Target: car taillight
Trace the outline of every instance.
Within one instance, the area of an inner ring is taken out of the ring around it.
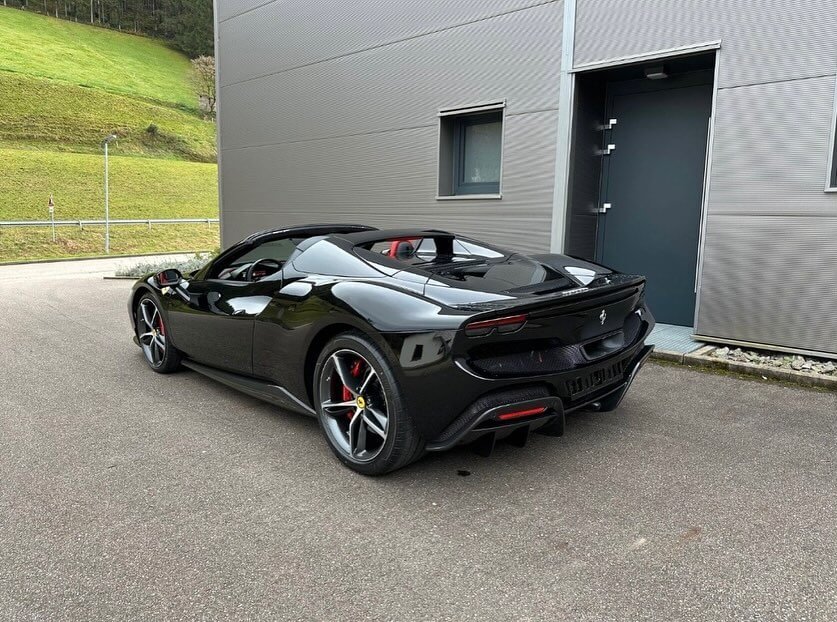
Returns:
[[[497,419],[503,421],[511,420],[521,418],[538,415],[544,413],[547,409],[547,407],[536,407],[528,409],[504,413],[497,416]]]
[[[515,332],[524,326],[527,320],[527,314],[519,314],[495,319],[479,321],[468,323],[465,327],[465,334],[470,337],[476,337],[488,335],[495,330],[502,334]]]

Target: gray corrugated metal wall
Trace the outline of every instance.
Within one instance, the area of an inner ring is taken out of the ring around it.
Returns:
[[[218,0],[220,150],[222,159],[223,242],[229,244],[254,230],[284,224],[325,221],[358,221],[380,226],[408,225],[446,227],[525,250],[548,250],[551,218],[563,11],[562,1],[490,0],[449,1],[437,0],[415,3],[278,0],[253,8],[260,3]],[[437,200],[438,108],[506,99],[502,200]]]
[[[254,230],[276,225],[320,221],[364,221],[376,225],[434,225],[486,237],[526,251],[548,249],[552,210],[563,8],[561,0],[425,0],[421,2],[271,0],[217,0],[218,16],[223,236],[226,245]],[[719,85],[697,332],[715,337],[837,352],[837,272],[832,267],[837,255],[837,195],[824,193],[837,61],[837,7],[832,0],[730,2],[726,0],[576,0],[575,66],[721,39]],[[438,108],[507,99],[502,200],[435,201]]]
[[[837,195],[824,193],[837,66],[837,6],[833,0],[800,0],[787,4],[773,0],[684,2],[680,0],[577,0],[575,66],[721,39],[719,81],[697,333],[708,336],[837,353],[837,208]]]
[[[773,0],[577,0],[576,42],[574,61],[575,66],[608,59],[722,39],[724,60],[720,75],[720,86],[725,87],[834,74],[837,63],[837,8],[833,0],[796,0],[789,2]]]

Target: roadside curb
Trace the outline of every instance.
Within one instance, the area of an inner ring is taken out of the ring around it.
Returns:
[[[115,276],[103,276],[103,280],[136,280],[140,277],[124,276],[117,276],[113,275]]]
[[[661,360],[683,364],[684,360],[684,354],[672,351],[661,349],[657,349],[656,346],[649,357],[653,360]]]
[[[716,346],[705,346],[695,351],[687,354],[661,350],[655,350],[652,354],[652,359],[662,360],[681,364],[714,369],[718,369],[743,374],[788,382],[803,386],[825,388],[837,391],[837,377],[806,373],[793,370],[764,367],[741,362],[706,356]]]

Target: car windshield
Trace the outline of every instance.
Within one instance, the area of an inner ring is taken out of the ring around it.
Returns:
[[[306,238],[281,238],[266,241],[252,248],[240,255],[233,257],[219,265],[213,267],[211,278],[222,280],[242,280],[247,272],[255,263],[259,262],[258,269],[255,274],[251,274],[251,278],[263,278],[277,272],[286,261],[293,255],[297,248]]]

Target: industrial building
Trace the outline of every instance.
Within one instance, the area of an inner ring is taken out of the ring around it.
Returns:
[[[648,277],[650,306],[661,323],[687,327],[701,339],[837,356],[837,175],[835,171],[835,81],[837,70],[837,4],[832,0],[698,0],[442,0],[400,1],[216,0],[222,241],[225,246],[259,229],[310,222],[359,222],[383,227],[410,226],[445,228],[519,250],[565,252]]]

